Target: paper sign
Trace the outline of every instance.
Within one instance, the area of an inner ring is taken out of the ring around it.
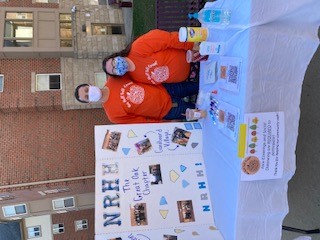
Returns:
[[[202,155],[202,126],[199,122],[189,123],[136,124],[95,126],[96,170],[95,203],[95,240],[114,240],[138,240],[211,239],[223,240],[221,233],[215,228],[206,172]]]
[[[219,114],[218,125],[219,129],[226,135],[234,141],[238,140],[237,139],[238,128],[239,126],[240,109],[223,101],[219,101],[219,107],[218,105],[219,110]]]
[[[281,178],[283,173],[284,138],[284,116],[283,112],[270,112],[266,113],[257,113],[245,114],[244,120],[245,118],[244,124],[246,124],[246,135],[245,142],[238,144],[244,146],[245,152],[244,157],[241,162],[241,180],[245,181],[271,179]]]
[[[200,66],[204,69],[203,73],[204,73],[203,79],[203,83],[206,84],[210,84],[215,83],[218,79],[218,75],[217,62],[215,61],[211,61],[209,60],[205,62]]]
[[[240,76],[241,64],[242,60],[241,58],[229,57],[221,57],[218,66],[218,77],[220,85],[220,88],[233,92],[237,92],[238,94],[240,87]]]

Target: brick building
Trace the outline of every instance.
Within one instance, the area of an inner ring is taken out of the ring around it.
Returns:
[[[0,0],[0,82],[0,135],[1,139],[0,152],[0,222],[18,221],[21,227],[22,239],[34,238],[47,240],[54,239],[94,239],[94,125],[110,124],[99,105],[82,105],[76,102],[73,95],[74,89],[80,83],[104,84],[105,76],[101,68],[101,61],[104,56],[121,49],[127,44],[122,9],[115,5],[109,5],[106,0]]]

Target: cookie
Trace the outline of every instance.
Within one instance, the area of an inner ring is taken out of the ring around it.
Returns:
[[[257,157],[253,156],[249,156],[244,159],[242,163],[242,171],[247,174],[250,175],[252,175],[258,172],[260,168],[260,161]]]

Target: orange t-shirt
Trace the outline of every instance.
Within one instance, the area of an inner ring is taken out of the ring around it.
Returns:
[[[135,64],[135,70],[128,73],[133,80],[137,82],[141,82],[151,84],[160,84],[164,82],[169,83],[180,82],[186,80],[190,72],[190,64],[186,62],[186,51],[193,48],[193,42],[179,42],[178,32],[168,32],[160,30],[153,30],[143,35],[133,42],[128,58]]]
[[[134,123],[157,122],[161,122],[163,117],[169,112],[172,106],[171,98],[164,87],[160,85],[155,86],[153,85],[134,82],[128,77],[123,77],[119,78],[109,77],[105,85],[110,89],[110,94],[108,100],[102,105],[110,121],[114,123]]]

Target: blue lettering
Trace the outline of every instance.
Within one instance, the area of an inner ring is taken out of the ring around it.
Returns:
[[[114,190],[119,191],[119,179],[115,179],[114,181],[110,180],[102,180],[102,192],[104,192],[110,190]],[[113,187],[111,186],[114,183],[117,185]],[[107,187],[104,185],[108,185]]]
[[[105,227],[109,225],[116,225],[120,226],[121,225],[121,221],[120,219],[116,221],[112,221],[120,217],[120,213],[114,213],[112,214],[103,214],[103,218],[107,220],[104,223],[104,225]],[[109,218],[111,219],[108,219]]]
[[[199,188],[200,189],[206,188],[206,186],[205,182],[198,182]]]
[[[115,197],[111,197],[108,195],[104,197],[104,199],[103,204],[104,208],[115,206],[120,207],[120,202],[118,201],[115,203],[113,203],[113,201],[119,199],[120,197],[118,193],[117,192]],[[109,203],[106,202],[109,201]]]

